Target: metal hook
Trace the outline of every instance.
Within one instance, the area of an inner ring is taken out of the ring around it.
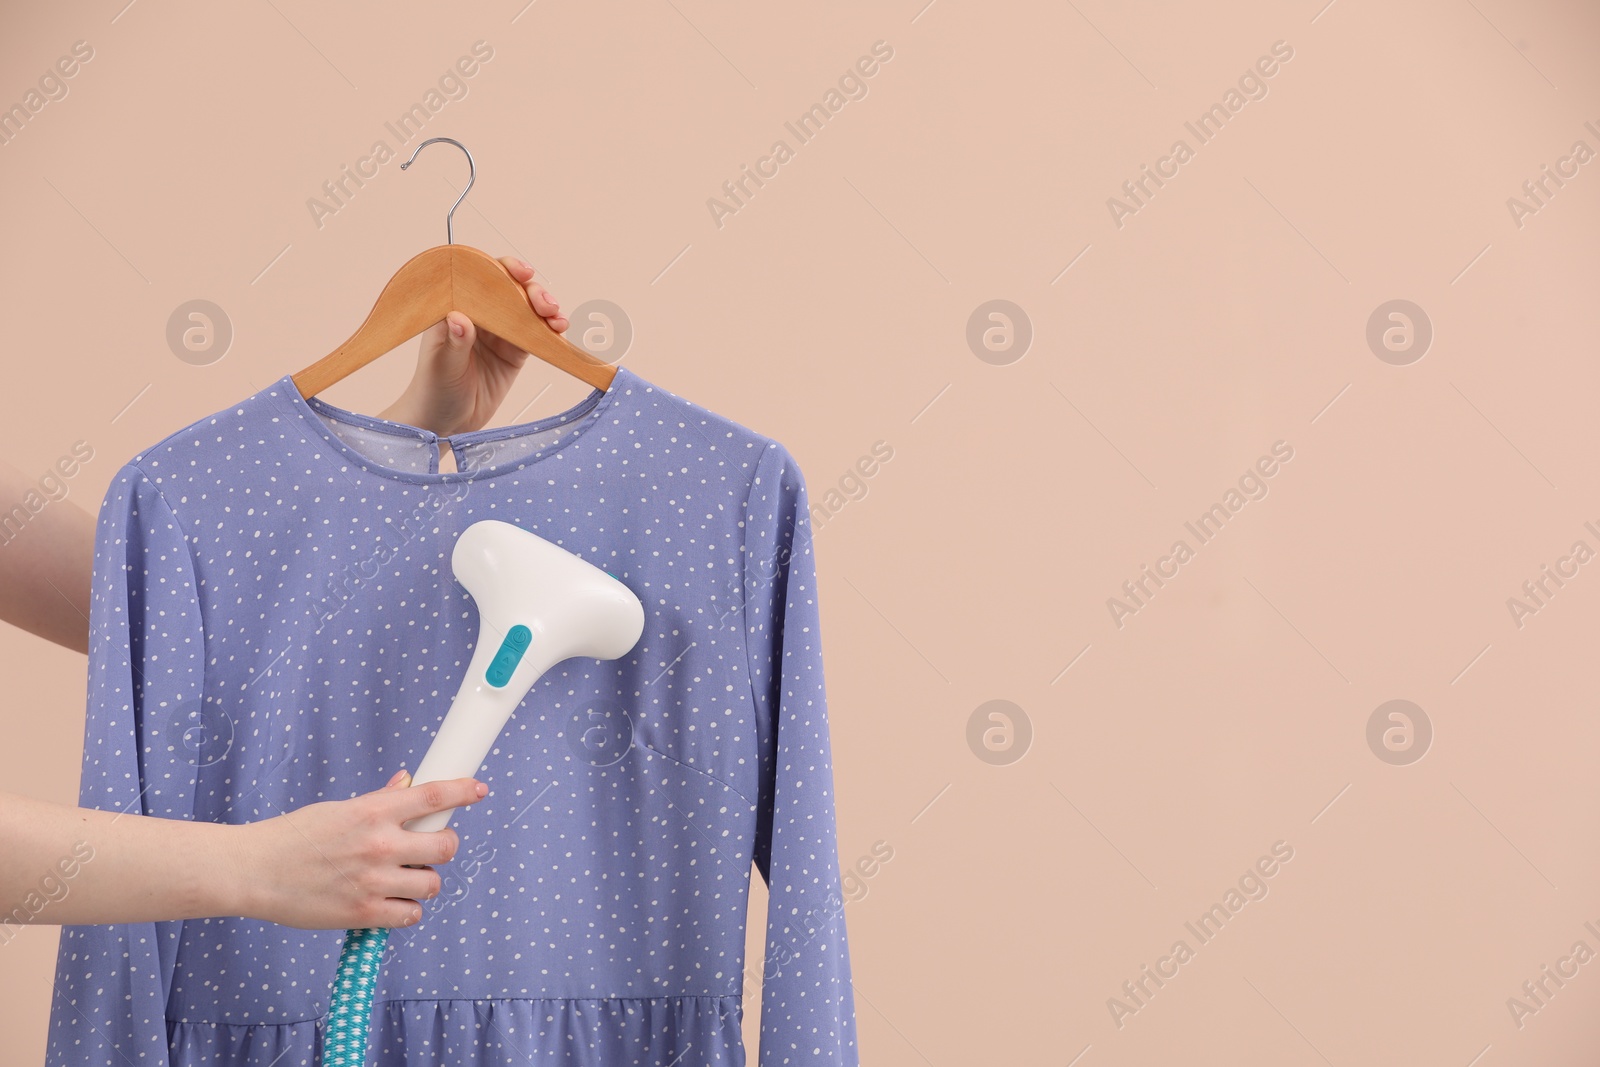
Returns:
[[[466,156],[469,164],[469,179],[466,186],[447,214],[447,244],[453,244],[453,213],[469,192],[475,180],[475,165],[470,152],[460,142],[448,137],[434,137],[420,143],[409,160],[401,164],[400,168],[403,172],[412,164],[422,149],[435,142],[443,142],[451,144],[462,150]]]

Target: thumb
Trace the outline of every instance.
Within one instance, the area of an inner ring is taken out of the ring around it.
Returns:
[[[458,311],[452,311],[446,317],[439,350],[447,366],[454,368],[464,366],[471,353],[475,339],[475,326],[468,317]]]

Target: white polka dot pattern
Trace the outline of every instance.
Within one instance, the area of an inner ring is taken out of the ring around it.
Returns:
[[[448,565],[455,538],[474,521],[493,517],[520,524],[617,576],[642,599],[647,619],[641,642],[621,661],[570,660],[547,672],[516,712],[480,773],[492,795],[454,818],[462,846],[418,926],[393,932],[376,984],[369,1064],[740,1065],[745,915],[752,864],[770,886],[760,1057],[761,1067],[817,1067],[858,1063],[847,937],[842,909],[816,579],[804,478],[782,445],[619,369],[612,387],[547,420],[444,438],[301,398],[289,378],[144,450],[118,473],[99,512],[82,804],[165,817],[239,823],[377,789],[396,768],[417,766],[471,657],[477,612]],[[49,1038],[48,1064],[312,1067],[319,1055],[341,935],[227,917],[63,930]],[[440,441],[456,454],[459,471],[438,471]]]

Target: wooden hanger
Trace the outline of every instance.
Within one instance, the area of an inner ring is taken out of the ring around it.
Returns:
[[[600,390],[608,389],[617,369],[564,339],[532,308],[526,293],[497,260],[482,251],[453,243],[453,214],[475,181],[475,164],[465,147],[451,138],[437,137],[423,141],[400,169],[406,170],[424,147],[440,140],[455,145],[467,154],[470,171],[468,184],[447,215],[447,245],[430,248],[406,262],[384,287],[370,313],[357,331],[334,351],[292,377],[302,396],[312,397],[442,320],[452,309],[466,315],[479,329],[488,331]]]

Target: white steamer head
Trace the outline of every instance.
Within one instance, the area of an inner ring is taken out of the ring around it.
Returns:
[[[434,740],[412,779],[418,783],[475,775],[513,710],[547,669],[569,658],[617,659],[632,649],[643,632],[644,612],[638,597],[615,577],[537,535],[501,520],[475,522],[458,539],[451,558],[454,575],[475,601],[479,617],[478,638],[468,671]],[[450,810],[408,822],[408,830],[436,830],[448,825]]]

